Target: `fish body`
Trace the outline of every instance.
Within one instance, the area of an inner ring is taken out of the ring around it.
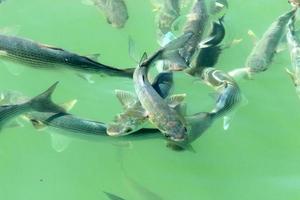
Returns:
[[[41,129],[43,126],[47,126],[62,129],[67,131],[80,133],[90,135],[106,135],[106,126],[104,123],[85,119],[66,113],[40,112],[31,112],[25,115],[31,121],[34,126],[38,128],[40,125]]]
[[[147,115],[145,110],[136,96],[132,94],[132,103],[128,102],[130,106],[125,106],[123,113],[117,115],[113,123],[108,124],[107,134],[113,136],[121,136],[130,134],[139,130],[142,128],[147,120]],[[163,98],[167,97],[173,85],[173,76],[172,72],[165,72],[158,74],[152,84],[152,86],[157,93]],[[118,97],[121,103],[127,98],[124,96],[122,98],[122,94],[118,91],[119,92]]]
[[[238,85],[232,77],[226,73],[220,70],[218,70],[214,68],[206,68],[203,72],[201,76],[201,78],[204,82],[212,87],[217,91],[218,95],[215,107],[210,113],[215,117],[219,117],[223,116],[228,112],[231,110],[240,102],[241,98],[241,94],[240,89]]]
[[[253,74],[262,72],[268,69],[268,67],[272,61],[273,58],[276,52],[278,45],[279,44],[282,37],[285,33],[287,24],[290,19],[294,16],[296,9],[294,9],[278,17],[278,19],[272,23],[265,33],[263,35],[261,39],[257,42],[255,46],[246,60],[245,67],[249,69],[250,76],[252,74]]]
[[[112,25],[113,27],[118,28],[123,28],[125,25],[129,17],[127,7],[124,0],[91,0],[93,4],[101,10],[104,14],[108,23]]]
[[[197,0],[191,10],[187,17],[187,20],[185,24],[183,32],[186,33],[191,32],[194,34],[186,44],[184,48],[181,52],[182,56],[184,57],[188,64],[190,63],[192,58],[194,54],[197,49],[198,45],[202,38],[205,32],[209,17],[206,6],[205,0]]]
[[[56,86],[58,82],[53,85],[47,90],[41,94],[30,100],[26,101],[27,102],[11,105],[4,105],[0,106],[0,128],[2,128],[7,122],[16,117],[27,112],[33,111],[46,112],[65,112],[65,110],[51,101],[51,96],[54,91]]]
[[[151,57],[152,60],[148,60],[139,65],[136,69],[134,73],[134,80],[135,90],[140,101],[143,107],[147,112],[149,120],[167,137],[172,140],[177,141],[182,141],[186,139],[186,135],[187,129],[186,130],[184,119],[180,117],[178,113],[165,102],[163,98],[156,92],[150,83],[147,75],[150,65],[152,61],[156,56]]]
[[[56,68],[59,66],[63,66],[75,70],[86,73],[100,73],[107,74],[112,76],[116,76],[127,77],[131,78],[134,70],[124,70],[108,66],[97,62],[85,56],[81,56],[63,49],[42,44],[26,39],[13,36],[9,36],[0,34],[0,57],[7,58],[11,60],[19,62],[33,66],[47,69],[51,69]]]

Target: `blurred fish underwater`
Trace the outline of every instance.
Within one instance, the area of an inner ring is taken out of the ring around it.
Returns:
[[[0,174],[0,199],[18,200],[23,199],[93,200],[106,199],[152,200],[213,199],[231,200],[248,199],[297,199],[300,195],[299,149],[300,109],[300,42],[298,0],[281,1],[195,0],[166,0],[132,1],[126,0],[28,1],[2,0],[0,4],[0,61],[1,68],[0,101]]]

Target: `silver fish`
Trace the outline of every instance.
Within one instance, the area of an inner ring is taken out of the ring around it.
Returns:
[[[288,27],[287,37],[287,41],[290,53],[291,61],[292,65],[292,69],[291,70],[287,69],[286,70],[290,76],[294,84],[296,91],[296,92],[300,99],[300,39],[297,37],[294,25],[294,20],[291,20]]]
[[[112,25],[113,27],[118,28],[123,28],[129,17],[128,14],[127,7],[124,0],[91,0],[92,4],[93,4],[101,10],[104,14],[108,23]]]
[[[59,106],[53,103],[51,99],[51,96],[55,89],[58,82],[54,84],[47,90],[41,94],[23,103],[8,105],[4,105],[0,106],[0,128],[2,128],[5,123],[18,116],[31,111],[48,112],[65,112],[65,110]]]
[[[214,68],[205,68],[203,72],[202,73],[201,78],[204,82],[212,87],[217,91],[218,95],[215,107],[210,113],[216,118],[217,117],[221,117],[231,110],[240,102],[241,98],[241,94],[240,89],[238,85],[232,77],[226,73],[220,70],[218,70]]]
[[[245,64],[245,68],[233,70],[230,74],[235,77],[241,76],[251,78],[255,74],[262,72],[268,69],[268,68],[271,63],[281,39],[285,33],[288,22],[294,15],[297,9],[292,9],[292,10],[278,17],[276,21],[274,21],[263,35],[262,37],[256,44],[247,58]]]
[[[172,41],[163,49],[157,51],[157,52],[147,59],[145,53],[142,60],[142,61],[136,69],[134,73],[134,82],[135,90],[137,94],[139,100],[146,111],[149,119],[152,124],[156,127],[169,139],[176,142],[181,142],[186,140],[187,134],[187,130],[184,119],[175,109],[179,104],[169,105],[154,89],[150,83],[148,79],[148,72],[151,64],[159,58],[160,58],[165,51],[175,46],[179,46],[183,44],[191,38],[192,34],[189,33],[188,35],[184,35],[176,40]]]
[[[64,113],[44,112],[31,112],[27,114],[26,113],[26,118],[28,118],[35,128],[39,129],[47,126],[65,130],[72,132],[90,135],[106,135],[106,126],[104,123],[96,121],[84,119],[73,115],[68,113]]]
[[[124,112],[117,115],[113,123],[108,123],[107,134],[111,136],[121,136],[130,134],[139,130],[144,127],[144,125],[147,120],[147,116],[146,112],[142,106],[140,102],[134,94],[125,91],[117,90],[116,89],[116,93],[118,98],[122,104],[124,108]],[[163,72],[158,75],[153,82],[152,86],[162,98],[166,98],[168,96],[171,89],[173,85],[173,76],[172,72]]]
[[[132,78],[133,73],[133,69],[120,69],[108,66],[95,61],[87,57],[72,53],[63,49],[42,44],[27,39],[11,36],[0,34],[0,58],[6,58],[18,62],[32,66],[47,69],[54,69],[59,66],[68,68],[79,71],[85,73],[94,73],[107,74],[111,76],[118,76]]]

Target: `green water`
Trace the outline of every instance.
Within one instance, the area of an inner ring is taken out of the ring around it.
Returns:
[[[0,199],[11,200],[103,200],[107,199],[103,191],[111,192],[126,199],[135,200],[152,199],[140,187],[145,188],[166,200],[199,200],[268,200],[298,200],[300,196],[300,145],[299,124],[300,102],[295,93],[292,82],[283,69],[291,64],[288,51],[284,51],[277,55],[269,70],[260,74],[252,81],[240,81],[240,86],[249,103],[238,109],[228,131],[223,131],[222,120],[216,121],[208,131],[193,144],[196,153],[186,152],[175,152],[165,147],[165,142],[162,138],[149,135],[142,137],[116,140],[103,137],[79,137],[65,136],[64,141],[68,145],[59,153],[51,146],[51,135],[61,135],[55,130],[36,131],[29,123],[21,128],[3,129],[0,135]],[[143,0],[127,0],[130,19],[123,30],[113,29],[95,7],[83,5],[79,0],[8,0],[0,6],[0,27],[12,27],[17,35],[70,50],[85,55],[99,52],[101,62],[113,65],[127,67],[134,66],[135,62],[128,56],[128,35],[132,37],[141,49],[151,53],[159,47],[156,41],[154,14],[150,2]],[[63,102],[73,99],[78,99],[78,103],[71,112],[76,115],[105,122],[111,121],[114,115],[122,109],[114,94],[114,89],[134,90],[131,80],[127,79],[94,76],[95,84],[90,84],[68,71],[44,71],[9,63],[1,63],[1,90],[16,90],[33,97],[59,79],[60,83],[54,95],[55,102]],[[224,51],[216,67],[226,71],[242,66],[253,45],[247,34],[248,29],[252,29],[259,37],[274,19],[290,8],[286,0],[255,0],[249,1],[229,0],[229,9],[226,16],[227,41],[237,38],[243,38],[242,42]],[[179,73],[175,75],[176,93],[187,93],[188,111],[192,113],[211,110],[214,100],[208,95],[212,90],[184,74]],[[12,75],[5,66],[13,65],[22,72],[19,76]]]

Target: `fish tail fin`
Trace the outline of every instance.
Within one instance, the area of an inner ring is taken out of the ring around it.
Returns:
[[[55,82],[52,86],[50,86],[47,90],[35,97],[29,101],[30,106],[36,111],[43,112],[65,112],[65,109],[59,106],[52,101],[51,97],[58,83],[59,82]]]

